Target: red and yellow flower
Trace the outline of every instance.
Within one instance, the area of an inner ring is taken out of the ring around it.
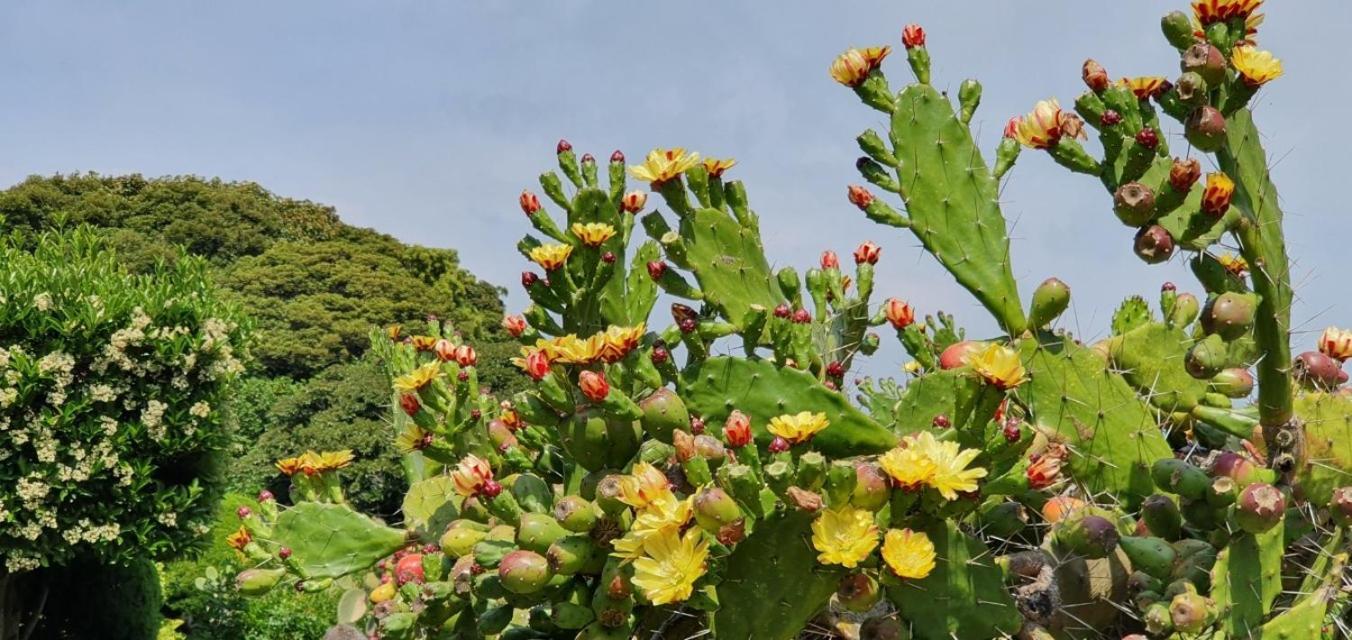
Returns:
[[[1273,56],[1271,52],[1263,50],[1259,50],[1252,46],[1236,46],[1233,50],[1231,62],[1235,69],[1246,84],[1251,87],[1258,87],[1281,76],[1283,72],[1281,61]]]
[[[1166,79],[1162,76],[1139,76],[1123,78],[1119,81],[1121,85],[1131,90],[1135,97],[1139,100],[1145,100],[1156,95],[1165,89],[1166,85]]]
[[[597,247],[616,235],[616,231],[613,226],[605,223],[594,222],[590,223],[574,223],[570,228],[573,235],[581,240],[583,244],[589,247]]]
[[[568,259],[573,249],[572,245],[564,244],[551,244],[534,247],[529,252],[530,259],[547,271],[552,271],[561,267]]]
[[[1352,357],[1352,331],[1340,329],[1336,327],[1327,327],[1321,336],[1318,345],[1318,350],[1326,356],[1342,361]]]
[[[735,166],[736,160],[731,158],[725,159],[720,159],[708,158],[703,161],[703,166],[710,177],[720,178],[725,171]]]
[[[830,66],[830,76],[841,84],[852,87],[858,86],[875,69],[879,67],[881,63],[891,52],[891,47],[884,46],[861,49],[851,48],[839,55]]]
[[[643,164],[629,167],[629,171],[635,178],[655,184],[659,184],[679,176],[699,162],[699,154],[694,152],[688,153],[682,148],[672,148],[670,149],[655,149],[648,154]]]
[[[487,461],[470,453],[460,461],[450,475],[454,490],[459,494],[466,497],[471,497],[480,493],[485,484],[493,480],[493,471]]]
[[[1063,123],[1064,115],[1057,99],[1053,98],[1038,102],[1032,111],[1024,116],[1011,119],[1006,128],[1006,135],[1016,140],[1026,148],[1045,149],[1056,145],[1064,134]]]
[[[1224,172],[1213,172],[1208,175],[1203,192],[1201,206],[1203,211],[1212,216],[1217,217],[1223,216],[1229,208],[1235,188],[1235,184]]]

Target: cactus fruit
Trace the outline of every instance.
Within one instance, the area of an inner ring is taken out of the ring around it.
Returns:
[[[495,399],[478,385],[478,354],[447,325],[431,321],[424,335],[373,333],[372,344],[395,386],[391,414],[411,477],[400,529],[352,512],[336,473],[303,456],[291,461],[294,507],[268,501],[246,516],[230,544],[257,566],[239,577],[242,591],[323,590],[337,578],[353,588],[339,619],[383,638],[613,639],[655,636],[791,640],[816,620],[863,615],[859,637],[958,640],[1124,637],[1311,638],[1352,604],[1342,585],[1346,526],[1352,526],[1352,397],[1345,392],[1352,334],[1330,329],[1311,351],[1292,357],[1290,307],[1293,296],[1278,198],[1247,102],[1281,67],[1252,46],[1256,2],[1210,0],[1165,17],[1161,27],[1180,59],[1182,77],[1146,76],[1115,81],[1092,59],[1081,68],[1087,91],[1066,111],[1052,98],[1010,121],[988,167],[971,133],[982,85],[963,81],[953,102],[931,81],[924,29],[908,25],[901,36],[915,82],[891,90],[883,63],[891,48],[849,49],[831,65],[831,75],[887,119],[889,130],[858,135],[860,184],[846,189],[847,200],[879,224],[907,230],[990,315],[1001,334],[970,340],[951,314],[921,315],[901,297],[872,302],[882,250],[873,240],[858,244],[852,265],[829,249],[809,269],[771,268],[744,184],[725,178],[736,163],[660,148],[627,170],[665,203],[655,212],[646,191],[630,188],[621,152],[605,166],[561,141],[557,169],[541,176],[544,200],[526,191],[517,201],[533,231],[517,247],[540,268],[522,274],[531,306],[502,325],[523,347],[517,363],[531,386],[511,399]],[[1056,164],[1100,181],[1115,218],[1133,229],[1133,251],[1152,265],[1185,250],[1205,297],[1165,284],[1157,307],[1131,295],[1112,316],[1110,336],[1091,346],[1052,326],[1070,305],[1069,287],[1052,277],[1020,300],[998,196],[1023,148],[1045,152]],[[909,356],[905,380],[856,380],[857,399],[846,393],[851,365],[881,346],[875,327],[890,329]],[[1191,146],[1172,156],[1162,114],[1180,123]],[[659,292],[675,298],[667,313],[653,314]],[[1219,168],[1202,179],[1206,152]],[[1238,257],[1215,251],[1231,239]]]

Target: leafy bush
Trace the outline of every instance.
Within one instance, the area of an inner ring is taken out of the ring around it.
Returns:
[[[89,229],[39,235],[31,253],[10,242],[0,249],[0,423],[10,442],[0,452],[0,544],[9,573],[62,564],[77,555],[107,563],[180,552],[207,529],[217,495],[210,478],[229,437],[219,410],[232,379],[243,369],[239,349],[243,335],[233,307],[218,301],[203,261],[186,257],[146,275],[128,275],[112,252]]]

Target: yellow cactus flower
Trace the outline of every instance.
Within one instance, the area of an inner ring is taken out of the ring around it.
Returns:
[[[576,335],[570,334],[554,338],[538,340],[533,350],[542,352],[548,361],[566,364],[590,364],[600,357],[604,339],[598,336],[592,336],[586,339],[580,339]],[[529,356],[523,350],[523,356]]]
[[[1153,96],[1165,87],[1166,79],[1162,76],[1137,76],[1139,77],[1121,78],[1120,84],[1130,89],[1138,100],[1145,100]]]
[[[1342,361],[1352,358],[1352,331],[1340,329],[1332,326],[1325,329],[1318,342],[1318,350],[1326,356]]]
[[[827,428],[830,424],[825,413],[814,413],[806,411],[791,415],[783,415],[772,418],[767,429],[773,434],[783,438],[791,444],[797,444],[807,440],[817,433]]]
[[[1009,131],[1013,138],[1025,147],[1037,149],[1044,149],[1054,146],[1062,137],[1062,111],[1057,99],[1053,98],[1038,102],[1032,111],[1026,115],[1013,121]]]
[[[602,223],[574,223],[570,228],[571,232],[583,242],[587,247],[597,247],[616,235],[616,231],[614,227],[608,224]]]
[[[1283,72],[1281,61],[1273,56],[1271,52],[1257,49],[1251,46],[1236,46],[1233,50],[1231,61],[1234,67],[1246,84],[1252,87],[1258,87],[1281,76]]]
[[[725,159],[718,159],[708,158],[703,161],[703,165],[710,177],[720,178],[724,172],[736,165],[736,160],[731,158]]]
[[[393,385],[395,390],[402,392],[415,392],[424,388],[439,376],[441,372],[439,362],[428,362],[409,373],[395,378]]]
[[[1264,0],[1193,0],[1191,4],[1193,9],[1195,20],[1204,26],[1217,22],[1223,22],[1238,17],[1248,20],[1261,5]]]
[[[304,455],[280,459],[275,462],[275,467],[283,474],[287,476],[292,476],[301,471],[306,462]]]
[[[1243,257],[1230,253],[1225,253],[1217,258],[1218,263],[1228,272],[1236,277],[1243,277],[1249,270],[1249,266],[1247,262]]]
[[[655,184],[661,183],[679,176],[699,162],[699,154],[694,152],[688,153],[682,148],[655,149],[648,154],[643,164],[629,167],[629,171],[635,178]]]
[[[631,561],[643,557],[643,544],[651,532],[631,530],[625,535],[611,541],[612,551],[611,556],[622,560]]]
[[[920,448],[913,446],[909,437],[903,446],[898,446],[888,451],[878,458],[879,465],[898,486],[906,488],[914,488],[928,482],[935,472],[935,465]]]
[[[423,352],[427,352],[433,350],[439,338],[432,336],[419,335],[410,337],[410,344],[414,347],[416,351]]]
[[[1002,390],[1015,388],[1027,380],[1026,372],[1017,351],[998,343],[991,343],[970,357],[968,364],[987,382]]]
[[[424,449],[430,444],[433,437],[433,433],[414,424],[409,424],[396,438],[395,446],[397,450],[404,454],[410,453]]]
[[[552,271],[561,267],[567,260],[573,249],[572,245],[562,244],[551,244],[532,248],[529,252],[529,258],[547,271]]]
[[[813,533],[812,542],[815,549],[819,552],[818,561],[824,564],[840,565],[849,568],[854,568],[872,553],[879,543],[879,530],[874,521],[873,513],[866,510],[846,506],[838,509],[828,509],[821,512],[811,525]]]
[[[644,462],[640,462],[634,465],[630,475],[620,478],[620,492],[619,499],[626,504],[639,510],[646,509],[651,503],[673,497],[669,481],[663,473],[651,464]]]
[[[925,482],[948,500],[958,499],[958,494],[975,491],[978,487],[976,480],[987,476],[987,470],[979,467],[968,469],[967,465],[980,454],[978,449],[962,449],[958,443],[949,441],[938,441],[930,432],[923,432],[910,441],[910,447],[918,449],[933,465],[933,471]]]
[[[656,533],[668,529],[680,530],[693,517],[693,495],[683,500],[676,498],[674,494],[667,492],[651,502],[639,512],[630,530],[641,535]]]
[[[316,468],[321,472],[341,469],[350,466],[355,457],[351,450],[342,450],[340,451],[327,451],[316,454]]]
[[[860,49],[851,48],[839,55],[830,66],[830,76],[841,84],[852,87],[857,86],[865,80],[870,72],[877,68],[892,50],[889,46]]]
[[[899,577],[913,579],[924,579],[935,569],[935,549],[933,544],[924,532],[918,532],[907,529],[891,529],[886,533],[881,554],[888,567]]]
[[[700,528],[691,528],[683,536],[678,531],[669,529],[646,538],[643,544],[644,555],[633,562],[634,574],[632,582],[654,606],[683,601],[693,593],[693,585],[705,574],[709,543]]]
[[[639,342],[646,331],[646,326],[643,322],[631,327],[609,326],[606,331],[598,335],[600,344],[599,353],[599,359],[605,362],[612,363],[617,362],[622,359],[638,346]]]
[[[238,551],[242,551],[252,540],[251,534],[245,526],[241,525],[238,530],[228,535],[226,541],[228,546]]]

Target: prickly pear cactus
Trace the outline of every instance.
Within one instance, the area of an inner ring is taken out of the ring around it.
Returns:
[[[475,350],[439,324],[372,335],[393,382],[393,436],[407,456],[411,488],[399,527],[352,513],[342,494],[343,454],[313,452],[278,463],[293,483],[291,507],[265,500],[230,542],[257,565],[237,578],[241,591],[258,594],[284,584],[304,590],[345,589],[337,619],[377,638],[563,638],[698,637],[769,640],[817,637],[941,640],[1126,638],[1329,638],[1346,636],[1345,527],[1352,522],[1352,416],[1341,363],[1352,355],[1352,333],[1330,328],[1312,351],[1290,357],[1290,284],[1277,199],[1247,101],[1282,68],[1255,46],[1257,0],[1200,0],[1161,23],[1181,59],[1182,76],[1112,79],[1092,59],[1083,66],[1088,91],[1066,112],[1052,99],[1011,120],[988,165],[969,126],[982,88],[969,79],[952,96],[934,88],[923,28],[907,25],[900,41],[915,81],[894,92],[882,67],[892,48],[847,49],[831,66],[831,76],[887,118],[888,131],[860,134],[858,170],[882,195],[851,185],[847,200],[881,225],[907,230],[988,311],[1004,334],[970,340],[956,318],[940,311],[922,318],[898,296],[874,302],[873,291],[906,285],[874,282],[880,247],[865,241],[854,250],[852,272],[828,249],[807,269],[771,268],[744,184],[728,178],[736,162],[660,148],[633,165],[617,150],[605,165],[560,141],[557,168],[539,178],[545,199],[525,190],[518,201],[533,230],[517,247],[536,268],[521,275],[531,306],[502,324],[522,345],[515,363],[535,385],[513,398],[491,398],[478,388]],[[1071,300],[1070,284],[1050,277],[1020,300],[997,194],[1024,148],[1044,151],[1059,165],[1097,179],[1110,195],[1113,218],[1133,228],[1132,251],[1152,264],[1186,251],[1201,294],[1164,284],[1157,305],[1130,294],[1094,345],[1055,327]],[[851,366],[877,349],[885,331],[908,353],[903,378],[845,384]],[[1178,120],[1190,145],[1182,158],[1171,156],[1160,114]],[[1210,153],[1220,168],[1203,179],[1199,155]],[[674,302],[655,315],[660,292]]]

